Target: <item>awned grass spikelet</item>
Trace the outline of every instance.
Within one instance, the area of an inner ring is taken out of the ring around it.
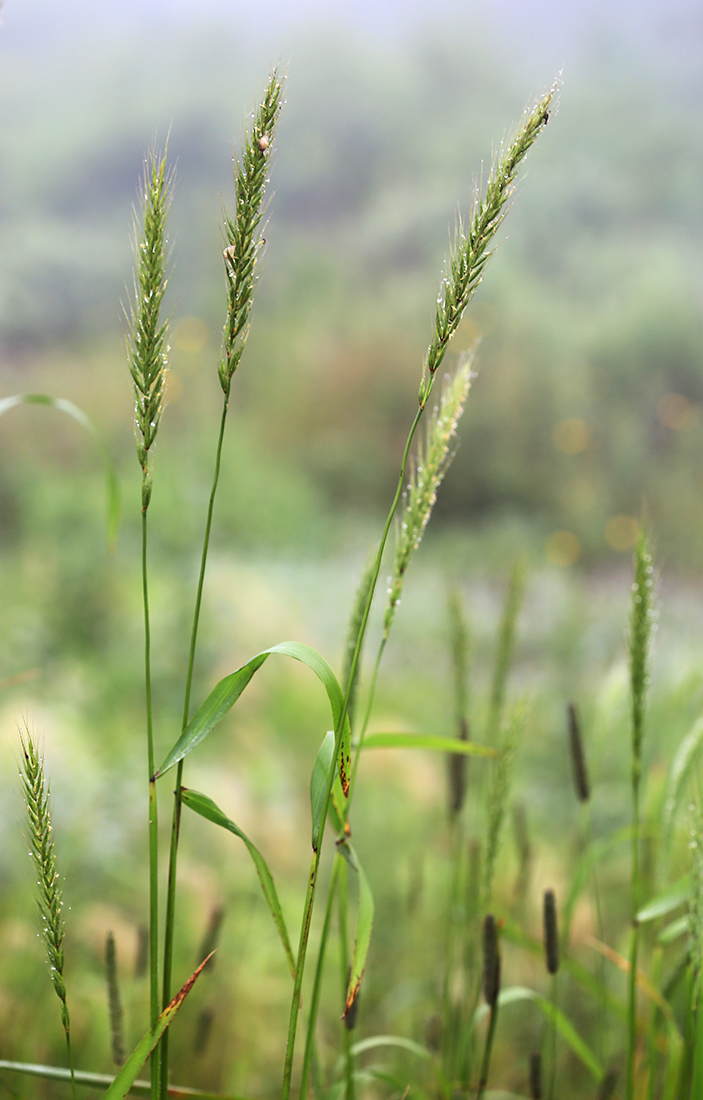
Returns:
[[[166,171],[166,156],[159,157],[153,147],[145,165],[141,200],[142,229],[139,234],[136,227],[134,244],[136,263],[134,299],[130,309],[127,342],[128,363],[134,386],[135,404],[135,430],[138,460],[142,469],[142,508],[146,511],[151,495],[150,457],[162,415],[167,357],[167,323],[160,320],[160,311],[167,284],[166,272],[167,254],[166,222],[173,190],[173,174]]]
[[[485,267],[493,252],[491,245],[507,213],[520,166],[530,148],[546,125],[558,85],[557,81],[526,115],[515,136],[506,146],[503,142],[500,154],[495,158],[484,197],[476,186],[468,230],[458,215],[447,271],[444,276],[435,314],[435,332],[427,352],[419,396],[420,406],[424,406],[431,390],[434,376],[444,357],[449,341],[456,331],[468,303],[482,279]]]
[[[451,462],[450,445],[456,433],[457,425],[462,414],[471,381],[474,351],[463,356],[454,375],[448,376],[442,391],[439,404],[433,411],[428,423],[424,445],[419,446],[416,459],[412,465],[405,493],[405,504],[401,517],[394,565],[384,622],[384,639],[388,636],[401,595],[406,573],[411,557],[419,545],[431,515],[439,486]]]
[[[649,682],[649,670],[655,614],[653,607],[654,572],[645,531],[639,537],[635,555],[635,573],[632,591],[629,644],[630,687],[631,693],[632,783],[632,818],[631,931],[630,968],[628,984],[628,1043],[627,1094],[628,1100],[633,1100],[635,1092],[636,984],[639,940],[639,924],[637,917],[640,901],[640,786],[642,767],[642,748],[647,691]]]
[[[135,433],[138,459],[142,472],[141,499],[142,521],[142,592],[144,619],[147,764],[149,783],[149,809],[148,818],[149,840],[150,925],[150,1014],[152,1026],[159,1014],[158,979],[158,828],[156,789],[152,778],[155,770],[153,738],[150,623],[147,564],[147,514],[152,492],[152,451],[162,416],[167,358],[167,322],[161,320],[161,308],[166,288],[167,244],[166,225],[173,189],[173,174],[166,169],[166,152],[160,157],[153,146],[145,167],[140,203],[142,219],[141,233],[135,227],[135,248],[136,266],[134,300],[131,308],[127,352],[135,399]],[[156,1100],[158,1084],[158,1062],[155,1055],[152,1059],[152,1100]]]
[[[73,1063],[70,1033],[70,1023],[64,979],[64,922],[62,916],[63,902],[57,867],[52,825],[49,787],[45,780],[43,760],[28,729],[19,734],[22,753],[21,775],[29,828],[30,853],[37,874],[38,906],[52,984],[61,1004],[61,1018],[66,1037],[70,1069],[73,1081]],[[75,1081],[72,1091],[75,1099]]]
[[[246,340],[255,284],[257,259],[264,243],[260,228],[265,209],[264,202],[269,161],[271,156],[275,132],[283,102],[283,82],[274,68],[250,131],[246,135],[240,157],[234,161],[236,215],[232,218],[225,212],[225,232],[227,243],[224,252],[228,301],[225,327],[223,357],[218,370],[222,391],[228,396],[233,375],[239,364]]]

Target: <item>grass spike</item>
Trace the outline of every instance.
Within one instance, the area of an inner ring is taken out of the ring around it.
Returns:
[[[218,369],[219,378],[225,397],[229,396],[232,377],[240,362],[247,336],[256,279],[256,267],[264,241],[260,229],[265,210],[264,200],[268,176],[268,164],[272,154],[275,133],[283,101],[283,80],[279,78],[278,69],[273,69],[261,103],[256,111],[251,129],[246,132],[240,155],[234,157],[235,197],[236,216],[231,217],[224,211],[224,226],[226,245],[223,255],[227,282],[227,317],[224,328],[223,354]]]
[[[512,761],[520,739],[526,718],[526,708],[522,706],[514,709],[509,718],[503,741],[501,756],[493,763],[489,782],[487,804],[487,824],[482,890],[483,903],[486,908],[491,900],[493,880],[509,792]]]
[[[63,947],[65,926],[62,915],[63,901],[56,861],[49,786],[45,779],[44,763],[30,732],[26,727],[20,734],[21,758],[21,776],[29,827],[30,853],[37,874],[38,896],[37,900],[43,938],[53,986],[61,1006],[61,1019],[66,1039],[74,1100],[76,1093],[70,1030],[70,1022],[64,978],[64,952]]]
[[[501,146],[501,152],[494,160],[484,198],[476,187],[468,228],[458,214],[448,263],[446,267],[436,308],[434,334],[426,354],[419,396],[420,407],[424,407],[432,388],[434,376],[444,357],[449,341],[456,331],[467,305],[481,281],[487,263],[493,253],[491,245],[505,217],[513,194],[519,168],[527,153],[547,123],[558,86],[558,79],[540,100],[526,112],[513,138]]]
[[[454,376],[447,376],[438,405],[433,411],[428,422],[424,444],[419,447],[404,493],[404,506],[400,519],[394,564],[383,627],[384,639],[388,637],[401,596],[406,572],[413,554],[419,545],[431,515],[438,488],[451,462],[450,445],[461,417],[471,381],[475,349],[462,357]]]
[[[129,310],[126,343],[127,357],[134,388],[135,408],[135,433],[138,459],[142,470],[142,508],[145,512],[150,502],[152,480],[151,457],[161,418],[163,407],[168,348],[168,324],[160,320],[160,311],[168,281],[166,276],[168,243],[166,233],[167,218],[173,193],[173,173],[166,169],[166,151],[160,156],[153,145],[145,164],[140,204],[142,228],[140,233],[135,224],[134,245],[136,268],[134,287],[134,299]]]

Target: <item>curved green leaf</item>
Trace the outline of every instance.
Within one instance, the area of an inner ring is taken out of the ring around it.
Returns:
[[[0,1072],[10,1071],[24,1075],[62,1082],[67,1085],[71,1084],[72,1076],[69,1068],[0,1060]],[[244,1098],[182,1086],[168,1084],[167,1095],[175,1100],[244,1100]],[[113,1083],[114,1075],[75,1070],[74,1075],[76,1085],[94,1089],[105,1089]],[[130,1087],[129,1093],[147,1097],[151,1095],[151,1083],[145,1080],[135,1080]]]
[[[317,851],[323,809],[326,796],[326,790],[334,752],[334,732],[329,730],[326,734],[315,760],[311,776],[310,791],[312,826],[312,845],[313,851]]]
[[[590,994],[612,1014],[624,1022],[627,1018],[627,1005],[618,997],[589,969],[580,963],[570,954],[565,954],[560,963],[560,967],[566,971],[582,989]],[[544,959],[544,943],[542,938],[530,935],[513,919],[504,912],[500,918],[502,922],[502,937],[527,951],[537,958]]]
[[[604,1071],[593,1051],[581,1037],[572,1023],[552,1002],[526,987],[513,987],[500,992],[498,1002],[501,1007],[521,1001],[531,1001],[537,1005],[550,1022],[552,1022],[563,1039],[596,1080],[601,1081]],[[484,1004],[474,1013],[476,1022],[488,1013],[488,1006]]]
[[[397,748],[423,749],[442,752],[480,756],[490,758],[496,758],[501,755],[500,751],[485,745],[468,741],[463,741],[457,738],[415,733],[403,733],[379,732],[367,734],[360,746],[362,749]]]
[[[139,1042],[106,1091],[103,1095],[103,1100],[122,1100],[129,1092],[140,1070],[170,1024],[211,956],[208,955],[158,1018],[154,1024]]]
[[[656,919],[671,912],[689,900],[691,889],[691,875],[686,875],[665,891],[654,898],[638,911],[637,920],[639,924],[645,923]]]
[[[354,949],[351,970],[347,990],[344,1017],[349,1012],[358,996],[369,949],[374,913],[374,901],[368,881],[352,845],[344,838],[337,846],[341,848],[343,844],[348,848],[351,858],[350,863],[357,870],[359,882],[359,898]]]
[[[295,977],[295,963],[285,922],[272,875],[264,858],[254,844],[238,826],[226,816],[208,796],[187,788],[181,787],[182,802],[199,815],[229,831],[243,841],[255,865],[264,896],[279,934],[293,977]]]
[[[303,643],[293,642],[283,642],[264,651],[253,658],[246,664],[220,681],[206,699],[181,735],[155,774],[155,779],[164,774],[193,750],[212,730],[228,712],[237,700],[255,673],[273,652],[286,655],[307,665],[321,681],[327,693],[339,742],[338,768],[343,789],[347,794],[349,781],[351,752],[351,741],[349,721],[347,716],[342,732],[338,730],[343,709],[343,693],[335,676],[328,664],[315,650]]]
[[[107,508],[107,525],[108,545],[112,547],[116,537],[119,520],[120,504],[118,483],[115,469],[107,449],[94,425],[80,408],[68,400],[39,393],[15,394],[0,401],[0,416],[11,409],[23,405],[39,405],[54,408],[67,414],[80,424],[93,438],[101,455],[105,476]]]
[[[357,1056],[369,1050],[381,1047],[393,1047],[405,1050],[425,1060],[432,1060],[433,1056],[427,1048],[412,1040],[401,1036],[383,1035],[377,1035],[354,1043],[351,1048],[351,1054]]]
[[[670,845],[675,818],[689,778],[698,761],[703,745],[703,717],[699,717],[678,748],[670,769],[664,802],[663,822],[666,845]]]
[[[657,936],[657,943],[663,946],[668,945],[689,932],[690,926],[690,916],[687,914],[673,921],[662,929]]]

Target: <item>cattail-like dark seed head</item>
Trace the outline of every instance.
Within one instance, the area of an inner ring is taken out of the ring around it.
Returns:
[[[116,1065],[122,1065],[125,1060],[125,1054],[123,1020],[123,1012],[118,984],[116,948],[114,934],[110,931],[106,935],[105,954],[106,979],[107,983],[112,1052],[113,1060]]]
[[[146,925],[139,925],[137,929],[137,947],[135,959],[134,976],[137,979],[143,978],[147,973],[149,954],[149,931]]]
[[[546,890],[544,894],[543,915],[544,937],[546,964],[548,972],[553,975],[557,973],[559,966],[559,949],[557,923],[557,916],[555,895],[553,890]]]
[[[603,1077],[600,1084],[597,1096],[597,1100],[611,1100],[615,1092],[615,1088],[617,1083],[617,1071],[610,1069]]]
[[[214,1009],[210,1006],[205,1006],[201,1011],[198,1016],[196,1024],[193,1046],[193,1051],[195,1055],[201,1057],[206,1053],[212,1031],[215,1014]]]
[[[500,989],[500,956],[498,942],[498,927],[495,917],[488,913],[484,919],[483,930],[483,991],[486,1002],[491,1008],[495,1007]]]
[[[529,1081],[530,1095],[533,1100],[542,1100],[543,1094],[542,1071],[542,1059],[540,1051],[530,1054],[529,1073]]]
[[[449,805],[451,816],[457,816],[461,811],[465,802],[466,790],[466,776],[468,757],[462,753],[451,753],[448,759]],[[458,739],[462,741],[468,741],[468,724],[465,718],[462,718],[459,729]]]
[[[225,914],[225,909],[221,906],[215,906],[211,911],[208,925],[199,949],[198,958],[200,961],[213,953],[217,947],[220,933]],[[213,955],[206,964],[206,969],[211,970],[214,966],[216,955]]]
[[[567,709],[570,751],[571,755],[574,781],[577,797],[582,803],[589,800],[590,792],[579,719],[574,703],[569,703]]]

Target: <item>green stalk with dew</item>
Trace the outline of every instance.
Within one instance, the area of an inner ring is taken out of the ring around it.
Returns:
[[[127,340],[127,356],[134,389],[137,456],[142,472],[141,497],[141,552],[143,612],[144,612],[146,720],[149,797],[149,923],[150,1020],[153,1028],[160,1013],[158,975],[158,829],[152,706],[150,621],[147,561],[148,526],[147,515],[152,493],[153,465],[153,449],[162,415],[167,357],[167,323],[161,320],[160,311],[167,284],[166,272],[167,252],[166,222],[173,189],[173,177],[166,169],[166,154],[159,156],[153,148],[145,166],[141,201],[142,231],[138,237],[135,231],[136,270],[133,302],[130,310]],[[158,1096],[159,1060],[155,1053],[151,1058],[152,1100]]]
[[[190,713],[190,700],[199,622],[215,499],[219,480],[222,450],[233,376],[240,362],[247,338],[256,277],[257,263],[264,241],[261,231],[269,163],[283,99],[283,83],[275,68],[271,74],[263,99],[255,114],[251,129],[246,134],[240,157],[234,161],[235,189],[235,216],[225,215],[224,231],[227,243],[223,255],[227,288],[227,312],[224,331],[222,356],[218,365],[218,375],[223,394],[223,403],[216,451],[214,475],[208,505],[188,657],[181,730],[187,729]],[[170,1003],[175,921],[177,863],[180,826],[183,761],[179,760],[177,770],[172,823],[165,926],[162,1003],[164,1008]],[[165,1098],[168,1078],[168,1031],[161,1043],[161,1096]]]
[[[290,1014],[282,1093],[282,1100],[288,1100],[291,1088],[293,1059],[305,961],[316,892],[323,836],[331,798],[340,746],[358,673],[359,661],[373,598],[388,537],[404,486],[412,443],[433,389],[437,372],[469,302],[482,279],[485,267],[492,254],[492,245],[506,215],[514,189],[519,169],[527,153],[547,123],[556,88],[556,82],[526,115],[516,134],[494,161],[484,196],[476,189],[468,228],[458,217],[449,259],[436,305],[434,331],[424,361],[418,397],[418,408],[409,430],[402,457],[397,488],[383,529],[369,583],[366,604],[360,620],[346,684],[342,710],[335,728],[335,750],[331,758],[321,810],[321,826],[309,873]],[[436,481],[432,484],[418,462],[408,499],[416,511],[413,528],[407,527],[405,540],[401,534],[380,650],[375,667],[374,680],[396,609],[409,559],[418,543],[430,514],[446,453],[468,385],[471,361],[466,358],[448,386],[456,395],[453,425],[445,440],[440,464],[435,469]],[[361,745],[355,757],[344,815],[348,813]],[[315,1021],[311,1014],[308,1027],[314,1029]]]
[[[61,1004],[61,1020],[65,1033],[73,1099],[76,1100],[76,1087],[71,1040],[69,1015],[64,978],[64,922],[62,916],[63,902],[56,862],[52,825],[49,787],[45,780],[43,760],[29,731],[25,730],[20,736],[21,752],[21,777],[29,828],[30,854],[37,874],[38,896],[37,902],[52,984]]]

